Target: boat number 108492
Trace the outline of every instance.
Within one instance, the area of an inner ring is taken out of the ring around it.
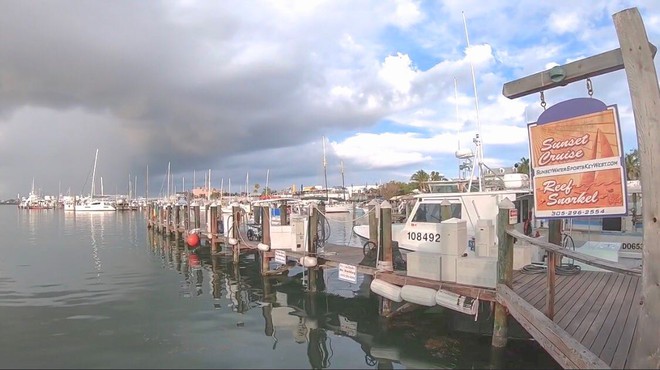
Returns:
[[[409,232],[407,233],[408,239],[413,240],[420,241],[439,242],[440,240],[440,234],[438,233],[433,233],[413,232]]]

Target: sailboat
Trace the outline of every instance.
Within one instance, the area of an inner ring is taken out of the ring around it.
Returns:
[[[350,213],[350,207],[344,202],[339,202],[335,199],[331,199],[329,194],[329,190],[327,182],[327,170],[326,149],[325,142],[326,140],[324,136],[322,140],[323,148],[323,157],[324,179],[325,190],[326,196],[325,213]],[[342,164],[342,180],[343,178],[343,162]],[[341,191],[345,192],[345,188]],[[344,197],[345,200],[345,193]]]
[[[93,170],[92,177],[92,181],[90,194],[89,198],[86,199],[80,203],[74,204],[74,209],[76,212],[83,211],[114,211],[117,209],[111,203],[102,198],[96,199],[94,198],[95,194],[95,181],[96,169],[98,157],[98,148],[96,151]]]

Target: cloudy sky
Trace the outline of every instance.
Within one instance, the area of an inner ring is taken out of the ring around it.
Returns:
[[[359,0],[90,1],[48,1],[4,0],[0,2],[0,200],[28,194],[32,184],[46,194],[89,194],[95,152],[98,147],[97,194],[102,176],[105,193],[127,193],[129,179],[137,179],[138,192],[143,196],[148,166],[150,196],[166,192],[165,174],[170,163],[177,190],[202,184],[210,168],[213,187],[240,191],[249,173],[249,187],[266,184],[266,172],[271,189],[323,184],[322,137],[326,136],[328,185],[341,185],[340,165],[343,161],[346,186],[408,180],[416,170],[438,171],[449,177],[458,176],[456,148],[470,148],[478,126],[483,140],[485,163],[492,167],[509,167],[528,154],[526,123],[535,121],[542,110],[538,94],[513,100],[501,96],[503,83],[619,47],[611,14],[636,5],[640,11],[651,43],[660,44],[660,0],[593,0],[519,1],[499,0]],[[625,72],[619,71],[592,79],[594,96],[608,104],[618,104],[625,152],[637,146]],[[588,97],[584,81],[545,92],[548,106],[573,97]],[[471,77],[471,64],[476,77],[477,101]],[[470,48],[465,33],[462,11],[466,19]]]

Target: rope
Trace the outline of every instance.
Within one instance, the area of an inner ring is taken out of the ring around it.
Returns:
[[[555,271],[556,275],[566,276],[577,275],[581,270],[581,266],[570,263],[563,263],[555,267]],[[547,264],[530,264],[525,266],[521,269],[521,273],[526,274],[536,274],[545,273],[547,270]]]

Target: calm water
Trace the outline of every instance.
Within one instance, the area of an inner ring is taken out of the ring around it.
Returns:
[[[368,279],[361,279],[357,285],[338,281],[334,269],[323,275],[326,292],[308,293],[302,268],[295,268],[286,276],[266,280],[259,275],[259,261],[252,255],[242,255],[239,265],[234,266],[230,257],[204,257],[189,253],[181,241],[164,238],[147,230],[143,213],[133,212],[75,214],[56,210],[38,211],[19,210],[14,206],[0,206],[0,339],[0,367],[7,368],[387,368],[545,368],[558,366],[533,341],[512,340],[504,351],[491,353],[489,336],[480,334],[490,330],[493,322],[486,310],[476,323],[469,317],[436,309],[409,314],[388,324],[377,317],[377,298],[369,296]],[[350,232],[350,222],[331,222],[331,242],[360,245]]]

